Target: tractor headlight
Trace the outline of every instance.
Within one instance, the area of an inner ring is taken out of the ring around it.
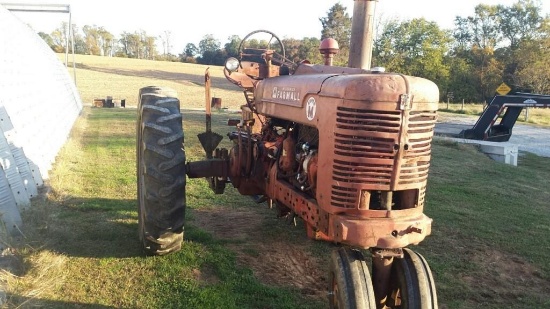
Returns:
[[[238,59],[231,57],[227,59],[225,63],[225,67],[229,72],[233,72],[237,70],[240,64]]]

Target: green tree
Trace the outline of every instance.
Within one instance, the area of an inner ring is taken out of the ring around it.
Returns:
[[[199,49],[197,48],[195,44],[191,43],[187,43],[189,44],[186,44],[184,51],[185,56],[190,57],[194,57],[199,53]]]
[[[503,41],[503,36],[499,29],[499,7],[481,4],[475,7],[475,15],[468,17],[456,17],[455,21],[456,27],[453,35],[457,41],[457,54],[463,55],[468,61],[475,77],[471,82],[476,85],[477,93],[477,101],[483,101],[492,96],[496,87],[494,84],[498,82],[501,78],[496,76],[502,76],[502,72],[498,72],[499,69],[503,69],[494,56],[496,46]]]
[[[158,56],[158,52],[156,48],[156,36],[149,36],[145,31],[141,30],[133,33],[123,32],[120,36],[119,43],[121,44],[121,48],[117,54],[117,56],[121,56],[125,57],[143,59],[154,59]]]
[[[228,42],[224,45],[224,48],[226,52],[228,57],[238,57],[239,55],[239,47],[241,42],[241,38],[237,35],[233,35],[228,38]]]
[[[53,41],[54,45],[54,51],[60,53],[65,52],[68,43],[67,42],[67,37],[69,29],[68,28],[68,23],[66,22],[62,22],[60,27],[56,28],[51,34],[51,37]]]
[[[447,96],[449,93],[453,93],[455,101],[459,101],[463,100],[466,102],[479,102],[478,88],[476,86],[472,81],[476,80],[477,78],[468,59],[454,55],[448,57],[447,62],[449,66],[449,80],[447,88],[440,89],[442,93],[442,98]]]
[[[145,31],[141,31],[140,36],[142,49],[141,54],[142,58],[152,60],[156,58],[158,54],[158,52],[156,48],[156,41],[157,37],[148,35]]]
[[[346,11],[346,7],[339,3],[337,3],[331,7],[327,13],[327,16],[319,19],[322,25],[321,39],[332,38],[338,41],[340,48],[349,48],[349,43],[351,35],[351,24],[352,20]]]
[[[141,35],[139,32],[131,33],[127,32],[123,32],[120,36],[119,42],[121,45],[121,52],[125,57],[134,58],[142,58],[143,44],[141,39]]]
[[[56,47],[52,38],[49,34],[43,32],[39,32],[38,34],[45,42],[51,49],[55,51],[55,47]]]
[[[313,63],[317,63],[322,64],[324,61],[322,56],[319,51],[320,41],[318,38],[312,37],[306,37],[301,40],[301,43],[298,49],[298,58],[302,60],[307,60]]]
[[[334,59],[334,65],[347,65],[349,53],[352,20],[346,12],[346,7],[339,3],[337,3],[331,7],[327,13],[327,16],[319,19],[322,25],[321,40],[327,38],[333,38],[338,42],[340,50],[339,54]]]
[[[198,56],[199,50],[194,43],[187,43],[185,46],[183,53],[179,54],[179,60],[182,62],[192,63],[196,63],[197,62],[195,58],[197,54]]]
[[[447,85],[449,76],[449,68],[446,62],[446,56],[449,51],[451,46],[452,38],[449,32],[440,29],[438,25],[434,22],[429,22],[423,18],[402,22],[394,21],[387,23],[378,40],[375,42],[374,55],[376,65],[385,67],[389,71],[398,72],[410,75],[423,77],[431,80],[437,83],[440,89],[445,89]]]
[[[543,33],[541,30],[545,19],[540,13],[541,11],[541,5],[539,1],[527,0],[519,0],[518,2],[510,6],[510,7],[498,6],[499,26],[500,31],[505,39],[509,40],[509,45],[511,49],[517,49],[522,41],[536,39],[540,38]]]
[[[296,63],[300,62],[301,61],[305,59],[300,55],[300,47],[302,43],[300,40],[292,38],[285,38],[281,40],[283,41],[282,42],[285,47],[286,54],[286,58],[287,58]]]
[[[545,34],[544,26],[548,19],[540,15],[541,8],[540,3],[530,0],[521,0],[509,7],[499,6],[499,28],[508,45],[500,48],[495,55],[499,61],[503,63],[504,67],[504,72],[502,78],[505,82],[516,84],[518,81],[517,74],[522,65],[519,61],[521,58],[523,62],[533,62],[534,60],[525,61],[525,55],[535,55],[530,51],[530,47],[535,45],[528,43],[533,41],[537,41],[543,38]],[[527,51],[523,51],[522,48],[527,48]]]
[[[540,16],[541,8],[540,1],[530,0],[520,0],[514,4],[508,7],[501,5],[492,6],[488,5],[476,5],[474,16],[455,18],[455,24],[454,37],[456,41],[453,52],[455,56],[461,57],[474,74],[470,81],[477,89],[477,100],[483,100],[492,97],[497,86],[503,82],[522,87],[530,87],[528,74],[538,74],[530,79],[537,79],[544,80],[546,74],[541,70],[537,70],[530,66],[535,63],[544,66],[545,56],[542,39],[549,35],[546,26],[550,23],[549,18]],[[544,51],[540,55],[537,51]]]
[[[223,50],[220,49],[221,43],[211,34],[206,34],[203,38],[199,43],[199,52],[201,56],[197,58],[198,63],[203,64],[223,65],[227,57],[227,53]]]
[[[203,38],[199,43],[199,52],[202,56],[205,52],[214,52],[219,49],[220,49],[221,44],[219,40],[215,39],[213,35],[212,34],[208,34],[203,37]]]
[[[82,30],[84,34],[84,39],[86,46],[86,53],[92,55],[100,55],[102,50],[100,46],[100,40],[98,31],[98,27],[94,25],[93,26],[85,25],[82,29]]]
[[[69,30],[68,23],[62,22],[60,27],[56,28],[50,35],[53,44],[49,46],[57,53],[65,53],[67,45],[69,47],[69,51],[72,51],[71,48],[72,39],[70,35]],[[73,23],[71,29],[73,33],[74,42],[75,46],[74,47],[75,53],[83,53],[83,43],[82,38],[79,33],[78,27]]]
[[[550,34],[547,38],[538,40],[529,41],[525,41],[521,43],[516,54],[516,60],[518,65],[516,74],[514,76],[514,84],[526,88],[531,89],[533,92],[541,94],[550,94],[550,70],[548,69],[550,66]]]
[[[102,56],[112,56],[114,52],[115,42],[115,40],[114,35],[102,27],[99,27],[97,32],[99,41],[100,52]]]

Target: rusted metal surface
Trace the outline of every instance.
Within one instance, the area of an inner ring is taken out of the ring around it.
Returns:
[[[366,69],[370,69],[371,65],[374,33],[374,14],[377,0],[354,0],[354,6],[352,24],[350,43],[349,60],[348,62],[350,67]]]
[[[354,216],[351,211],[334,214],[329,213],[322,209],[315,200],[298,191],[292,186],[277,179],[277,169],[272,167],[267,184],[267,195],[293,210],[312,228],[316,239],[322,239],[345,244],[360,248],[401,248],[411,244],[416,244],[420,242],[431,233],[431,224],[432,220],[423,214],[423,207],[400,210],[369,210],[362,213],[362,217]]]
[[[205,111],[206,109],[205,121],[206,131],[198,135],[199,140],[202,146],[205,151],[207,159],[211,159],[213,152],[219,144],[223,138],[222,136],[216,133],[212,132],[211,127],[211,101],[212,101],[210,89],[211,87],[211,81],[208,67],[205,72]]]
[[[212,102],[211,105],[212,108],[218,109],[218,110],[222,108],[222,100],[221,98],[213,97],[211,101]]]
[[[327,38],[322,41],[321,42],[319,48],[320,53],[323,55],[324,60],[324,64],[327,66],[332,66],[334,57],[339,51],[339,46],[337,41],[331,38]]]
[[[213,158],[208,160],[188,162],[186,165],[186,173],[189,178],[216,177],[226,177],[230,176],[228,163],[226,159],[217,159]]]
[[[436,117],[438,94],[436,85],[426,80],[395,74],[362,74],[353,76],[307,75],[296,77],[295,87],[283,87],[278,79],[265,80],[257,92],[257,108],[259,112],[270,116],[283,115],[289,120],[318,127],[321,140],[318,165],[325,167],[319,171],[318,192],[324,192],[315,196],[322,208],[331,213],[349,211],[358,214],[360,209],[366,209],[368,195],[364,191],[400,191],[395,195],[400,197],[401,205],[397,208],[422,207],[429,167],[431,143]],[[307,101],[311,98],[316,102],[316,111],[311,120],[308,119]],[[402,100],[403,94],[413,99],[403,106]],[[317,87],[322,88],[319,94],[311,94]]]
[[[394,256],[378,256],[374,255],[372,259],[372,278],[377,308],[382,308],[386,301],[386,297],[390,284],[390,278],[392,267],[394,260]],[[403,255],[402,251],[400,255]]]

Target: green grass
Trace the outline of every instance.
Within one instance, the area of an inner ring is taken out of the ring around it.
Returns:
[[[135,154],[135,109],[107,109],[85,108],[64,148],[60,152],[50,176],[48,193],[45,198],[34,201],[31,209],[23,214],[25,222],[23,242],[14,245],[22,262],[15,276],[5,273],[1,276],[7,287],[7,307],[92,308],[327,308],[323,292],[316,294],[310,290],[323,290],[326,282],[325,268],[331,245],[307,240],[300,221],[296,229],[274,216],[274,211],[257,204],[228,187],[224,195],[214,195],[204,180],[190,179],[187,186],[188,207],[185,246],[180,252],[163,257],[145,257],[141,251],[137,233]],[[548,308],[550,285],[550,214],[547,181],[550,170],[550,159],[522,153],[517,167],[493,162],[474,147],[436,140],[434,144],[427,195],[426,214],[434,219],[431,236],[414,248],[425,256],[435,276],[440,308]],[[103,95],[117,91],[135,95],[140,87],[152,84],[176,86],[179,92],[194,91],[184,100],[202,102],[200,85],[180,84],[170,79],[143,79],[152,64],[129,59],[122,61],[89,56],[77,61],[95,69],[83,69],[79,74],[82,82],[78,85],[83,97],[94,91]],[[189,161],[200,159],[204,155],[195,136],[204,130],[204,114],[188,107],[182,98],[184,111],[185,147]],[[239,116],[222,111],[213,114],[213,129],[223,135],[231,128],[224,126],[225,120]],[[93,78],[100,73],[111,89],[102,89],[99,81]],[[126,72],[120,84],[107,82],[115,79],[118,71]],[[201,74],[203,67],[190,67],[189,76]],[[170,72],[169,66],[161,66],[158,71]],[[307,264],[309,268],[302,270],[298,267]],[[310,281],[300,281],[309,276]]]
[[[186,244],[180,252],[164,257],[144,257],[137,239],[137,219],[135,193],[135,110],[86,108],[69,141],[62,151],[51,175],[50,185],[52,189],[46,201],[37,203],[25,214],[27,245],[22,251],[24,258],[30,261],[47,252],[63,261],[62,274],[54,287],[29,286],[25,275],[17,282],[12,282],[8,301],[15,306],[27,300],[27,305],[66,308],[77,306],[129,308],[318,308],[323,304],[317,299],[307,298],[295,287],[267,285],[259,281],[245,265],[240,265],[235,252],[227,248],[230,242],[216,238],[193,223],[194,211],[219,205],[221,209],[253,204],[249,199],[229,190],[228,194],[217,197],[210,193],[204,181],[191,179],[187,188],[190,214],[186,231]],[[193,124],[203,119],[204,115],[191,111],[185,115],[189,118],[186,133],[193,135],[199,128]],[[25,297],[25,290],[41,290],[39,297]],[[185,144],[190,153],[198,152],[196,142]],[[264,209],[264,214],[275,222],[273,213]],[[30,264],[25,271],[31,274],[31,268],[41,266]],[[267,239],[274,236],[267,231]]]
[[[474,146],[441,142],[435,142],[431,171],[428,183],[427,214],[434,219],[433,235],[420,245],[436,275],[440,299],[451,308],[469,308],[473,307],[496,308],[542,308],[550,305],[547,293],[550,287],[550,265],[547,260],[550,250],[550,212],[548,206],[550,194],[545,184],[550,173],[550,159],[527,154],[521,156],[517,167],[497,163],[481,154]]]

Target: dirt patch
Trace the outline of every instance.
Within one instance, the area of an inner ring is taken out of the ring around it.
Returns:
[[[490,302],[506,304],[510,301],[516,301],[520,299],[538,295],[548,295],[550,292],[550,282],[542,277],[541,271],[521,257],[516,255],[504,253],[493,248],[477,249],[471,256],[471,262],[478,265],[480,270],[475,277],[471,276],[463,276],[462,279],[470,286],[479,292],[481,297]]]
[[[307,239],[304,231],[304,238],[291,242],[285,241],[283,236],[279,239],[276,235],[264,235],[266,215],[254,209],[246,210],[216,208],[207,210],[194,210],[194,219],[191,223],[211,233],[218,239],[231,241],[227,246],[235,252],[239,263],[253,270],[255,276],[262,282],[268,285],[292,287],[299,289],[302,294],[322,300],[326,300],[327,281],[325,273],[326,268],[319,258],[312,255],[308,248],[312,241]]]

